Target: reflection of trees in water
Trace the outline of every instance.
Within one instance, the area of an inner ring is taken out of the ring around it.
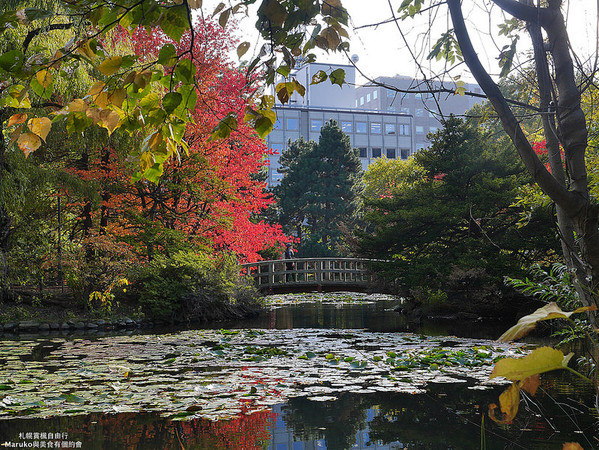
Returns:
[[[82,416],[57,417],[49,419],[0,420],[0,435],[6,440],[20,441],[18,437],[19,433],[36,432],[68,433],[68,441],[81,441],[85,450],[140,449],[175,449],[188,448],[212,450],[221,449],[262,449],[271,437],[267,427],[273,423],[273,413],[268,410],[241,416],[232,420],[215,422],[204,419],[173,421],[155,414],[133,413],[109,414],[93,414]]]
[[[299,440],[314,440],[324,438],[326,442],[327,450],[349,449],[356,443],[355,435],[358,431],[366,427],[366,411],[372,403],[368,401],[368,397],[348,394],[340,394],[336,401],[322,402],[311,401],[304,397],[291,399],[283,408],[283,418],[288,428],[293,431],[295,438]]]
[[[430,386],[429,393],[422,395],[396,394],[378,396],[379,414],[369,423],[371,440],[379,440],[385,443],[399,441],[416,449],[444,448],[475,449],[480,448],[480,432],[481,414],[485,414],[487,401],[495,401],[497,393],[467,390],[463,385],[456,390],[454,386],[446,385]]]
[[[479,449],[481,445],[481,417],[487,414],[488,404],[497,402],[499,395],[506,386],[501,386],[485,391],[468,389],[466,384],[438,384],[428,386],[428,393],[420,395],[386,393],[362,395],[343,394],[334,402],[313,402],[303,398],[292,399],[283,409],[285,422],[299,441],[325,438],[328,450],[351,448],[356,442],[355,437],[357,432],[368,427],[370,442],[379,441],[385,444],[399,442],[413,449]],[[571,377],[564,397],[552,397],[541,391],[537,399],[527,399],[521,403],[520,411],[513,424],[508,426],[499,426],[486,417],[484,422],[487,449],[561,449],[564,442],[580,442],[584,448],[591,442],[596,443],[597,416],[589,411],[592,404],[592,390],[573,387]],[[550,377],[542,384],[546,389],[560,383],[561,373],[557,378]],[[377,415],[366,424],[367,409],[377,409]],[[573,389],[578,389],[579,398],[572,398]]]

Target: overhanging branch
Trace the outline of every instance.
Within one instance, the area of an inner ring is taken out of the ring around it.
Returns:
[[[526,168],[540,187],[550,198],[567,211],[573,214],[582,208],[581,198],[572,194],[549,173],[534,151],[499,88],[482,65],[473,46],[466,28],[461,8],[460,0],[447,0],[448,5],[456,36],[465,61],[471,72],[498,114],[504,129],[514,144]],[[499,4],[501,0],[493,0]]]

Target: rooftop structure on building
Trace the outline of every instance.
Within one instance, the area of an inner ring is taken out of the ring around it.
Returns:
[[[354,66],[320,63],[312,63],[298,66],[291,75],[307,89],[304,96],[294,93],[287,104],[276,103],[277,121],[273,130],[267,137],[267,144],[276,153],[270,157],[270,168],[268,176],[268,185],[277,185],[284,176],[278,172],[280,154],[286,149],[288,142],[300,139],[318,141],[321,127],[329,120],[335,120],[343,131],[349,136],[352,147],[357,148],[364,168],[376,159],[381,157],[406,159],[416,151],[429,145],[426,134],[437,131],[441,125],[440,118],[449,114],[462,115],[483,99],[455,94],[458,87],[455,83],[425,82],[402,76],[376,78],[373,82],[356,88],[356,71]],[[328,80],[317,84],[311,84],[314,76],[323,71],[328,75],[339,69],[345,72],[343,85],[333,84]],[[480,87],[473,84],[463,84],[467,91],[481,93]],[[445,92],[431,94],[424,91],[446,90]]]
[[[469,83],[456,84],[455,82],[425,81],[403,76],[379,77],[371,83],[358,87],[355,92],[354,107],[358,109],[398,112],[413,115],[413,127],[414,143],[416,151],[428,146],[427,134],[438,130],[441,125],[440,119],[451,114],[458,116],[463,115],[477,103],[482,102],[484,98],[467,95],[460,95],[456,93],[460,87],[475,94],[482,94],[482,91],[478,85]]]
[[[354,108],[355,100],[355,67],[350,65],[345,65],[318,63],[311,63],[300,66],[293,71],[292,77],[302,84],[306,89],[305,95],[301,97],[298,93],[294,93],[290,98],[289,105],[294,106],[339,108],[348,109]],[[327,75],[339,69],[345,71],[344,81],[341,85],[337,84],[332,84],[329,80],[316,84],[311,84],[313,77],[321,71],[324,71]]]

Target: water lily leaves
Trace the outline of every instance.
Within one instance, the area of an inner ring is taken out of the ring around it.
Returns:
[[[346,391],[418,392],[428,382],[452,382],[451,372],[483,381],[490,374],[490,367],[469,372],[466,366],[447,366],[448,375],[432,368],[443,369],[443,361],[453,357],[479,364],[487,364],[487,356],[498,357],[497,348],[513,355],[515,347],[495,343],[476,349],[480,341],[453,339],[451,348],[444,348],[438,340],[411,334],[385,333],[378,335],[359,330],[349,333],[336,330],[295,329],[291,330],[218,330],[187,331],[168,335],[115,336],[94,340],[56,340],[55,347],[42,361],[14,359],[14,364],[3,355],[6,364],[0,364],[0,384],[19,406],[0,407],[0,414],[11,416],[25,411],[31,416],[59,415],[75,407],[79,410],[104,412],[125,411],[156,411],[169,417],[180,412],[194,413],[180,418],[205,417],[216,419],[238,414],[243,408],[253,410],[295,396],[333,396]],[[0,354],[29,356],[39,342],[1,341]],[[391,370],[396,370],[395,364],[402,365],[410,372],[410,382],[388,376]],[[26,364],[28,384],[19,383],[23,378],[23,364]],[[199,404],[202,410],[185,410]]]
[[[552,319],[568,319],[571,315],[582,312],[598,310],[595,305],[588,307],[582,307],[570,312],[565,312],[554,302],[552,302],[528,315],[521,318],[516,325],[507,330],[498,340],[502,342],[506,342],[518,339],[525,336],[533,330],[536,326],[537,322]]]

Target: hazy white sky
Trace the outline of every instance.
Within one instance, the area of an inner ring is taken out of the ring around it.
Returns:
[[[418,77],[422,76],[415,59],[420,62],[422,69],[435,73],[442,73],[447,67],[445,62],[427,61],[426,57],[434,43],[451,25],[447,15],[447,7],[443,4],[439,7],[415,19],[407,19],[403,21],[384,23],[393,17],[393,12],[397,13],[401,0],[343,0],[343,4],[348,10],[351,17],[350,30],[350,54],[357,54],[359,58],[358,66],[368,77],[403,75]],[[475,47],[479,53],[479,57],[491,73],[499,74],[499,67],[496,59],[502,46],[511,43],[504,37],[499,40],[490,39],[491,34],[497,38],[498,25],[506,19],[496,5],[490,0],[463,0],[463,9]],[[573,46],[583,61],[596,54],[597,38],[597,2],[589,0],[564,0],[564,12],[568,19],[570,36]],[[254,27],[256,14],[251,14],[241,22],[242,39],[256,44],[256,33]],[[344,55],[322,53],[318,55],[320,62],[349,64],[348,59]],[[460,76],[467,81],[472,81],[465,66],[461,65],[451,70],[450,76]],[[522,51],[528,47],[526,33],[522,33],[518,48]],[[358,83],[366,81],[358,76]],[[377,26],[368,25],[381,24]]]
[[[426,57],[435,41],[451,26],[447,13],[447,7],[443,5],[420,18],[382,24],[376,27],[360,28],[367,25],[380,23],[392,18],[401,2],[397,0],[343,0],[344,5],[350,13],[355,31],[351,41],[351,51],[360,57],[358,65],[368,76],[375,77],[381,75],[393,76],[397,74],[417,77],[421,75],[414,61],[414,56],[423,66],[424,70],[440,73],[446,68],[445,62],[427,61]],[[497,26],[506,19],[499,9],[490,0],[463,0],[464,15],[468,23],[472,39],[482,61],[492,73],[499,73],[499,67],[496,59],[502,46],[512,42],[503,37],[498,41],[489,38],[492,33],[497,38]],[[570,0],[564,2],[567,7],[563,10],[568,19],[570,36],[573,46],[583,59],[595,54],[597,43],[596,29],[597,25],[597,3],[589,0]],[[456,68],[450,73],[469,79],[469,75],[464,65]],[[525,49],[529,45],[524,32],[517,48]],[[341,62],[338,56],[330,56],[331,60]]]

